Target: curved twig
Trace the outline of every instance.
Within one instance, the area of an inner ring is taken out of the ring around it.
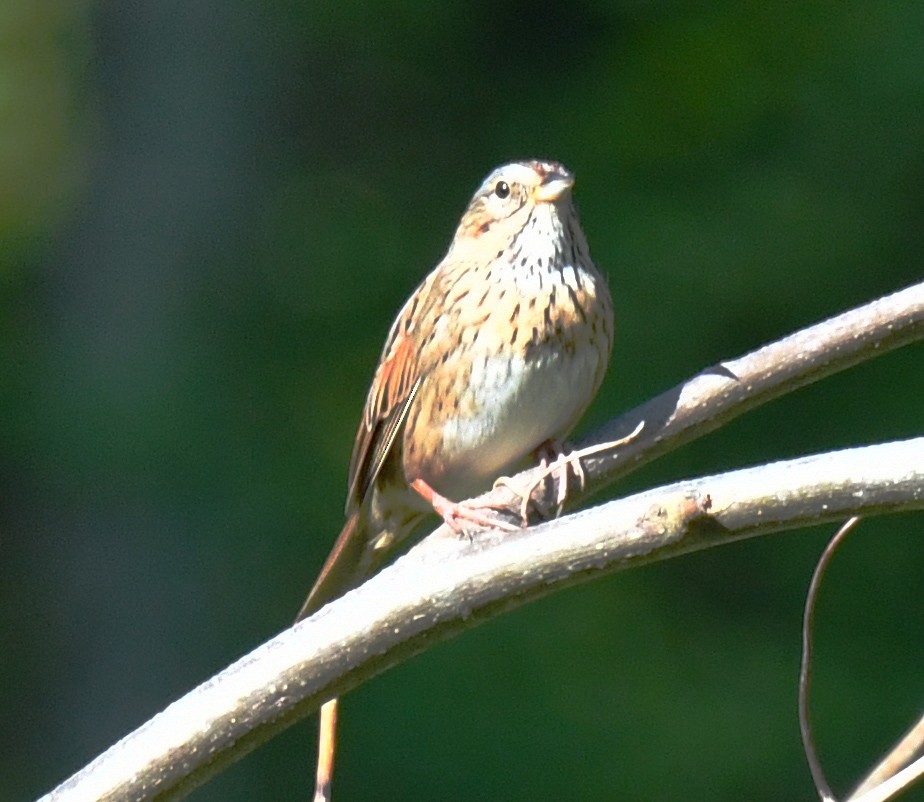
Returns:
[[[812,639],[814,614],[819,590],[826,570],[835,552],[847,535],[860,521],[859,516],[852,516],[839,529],[825,548],[815,568],[810,584],[804,609],[802,635],[802,653],[799,678],[798,708],[800,729],[805,753],[816,788],[823,802],[836,802],[836,798],[827,782],[815,748],[811,725],[809,706],[811,679],[811,663],[813,651]]]

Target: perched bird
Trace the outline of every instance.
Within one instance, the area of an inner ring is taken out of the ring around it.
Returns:
[[[370,576],[428,513],[435,511],[457,530],[465,519],[486,527],[493,523],[488,512],[450,499],[466,499],[487,489],[500,474],[526,467],[539,451],[561,442],[580,418],[601,385],[613,343],[613,308],[607,284],[592,262],[571,194],[573,176],[560,164],[535,160],[510,163],[493,171],[480,186],[466,209],[445,257],[410,296],[392,325],[369,391],[350,462],[347,521],[296,620],[303,619]],[[329,799],[337,705],[335,699],[322,707],[316,800]]]

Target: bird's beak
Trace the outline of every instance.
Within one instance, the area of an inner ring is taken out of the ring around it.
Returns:
[[[572,176],[566,173],[551,171],[545,175],[541,184],[535,189],[534,196],[536,201],[541,202],[551,202],[556,200],[560,197],[573,186],[574,180]]]

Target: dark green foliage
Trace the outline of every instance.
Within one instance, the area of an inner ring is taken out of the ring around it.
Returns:
[[[399,304],[441,255],[468,197],[491,167],[517,157],[559,158],[577,174],[576,196],[595,259],[611,280],[617,311],[617,343],[611,371],[582,431],[707,366],[922,278],[924,223],[924,18],[920,2],[687,3],[405,3],[402,7],[293,2],[72,4],[54,14],[23,0],[6,0],[0,19],[0,187],[0,610],[1,799],[25,799],[45,791],[181,694],[290,622],[339,529],[352,439],[379,348]],[[432,650],[346,698],[336,791],[341,800],[380,799],[812,799],[795,714],[801,603],[828,531],[814,530],[750,542],[617,576],[550,598]],[[836,558],[820,601],[816,708],[821,754],[836,790],[844,792],[921,711],[923,519],[906,516],[864,523]],[[922,434],[923,352],[918,345],[778,401],[628,478],[616,491],[805,453]],[[315,737],[313,721],[283,735],[192,796],[197,800],[306,799]]]

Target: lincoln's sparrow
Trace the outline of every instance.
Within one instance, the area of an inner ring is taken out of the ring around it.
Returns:
[[[444,259],[410,296],[391,329],[367,398],[350,465],[346,523],[297,619],[306,617],[374,572],[394,545],[406,537],[429,511],[435,510],[456,529],[460,518],[489,523],[478,510],[449,500],[469,497],[487,489],[499,474],[522,467],[543,445],[561,440],[572,429],[598,390],[608,363],[613,337],[613,307],[606,283],[592,263],[570,192],[574,178],[561,164],[527,160],[506,165],[491,173],[472,198]],[[335,707],[329,702],[322,710],[322,755],[319,762],[319,799],[327,798],[331,755]]]

